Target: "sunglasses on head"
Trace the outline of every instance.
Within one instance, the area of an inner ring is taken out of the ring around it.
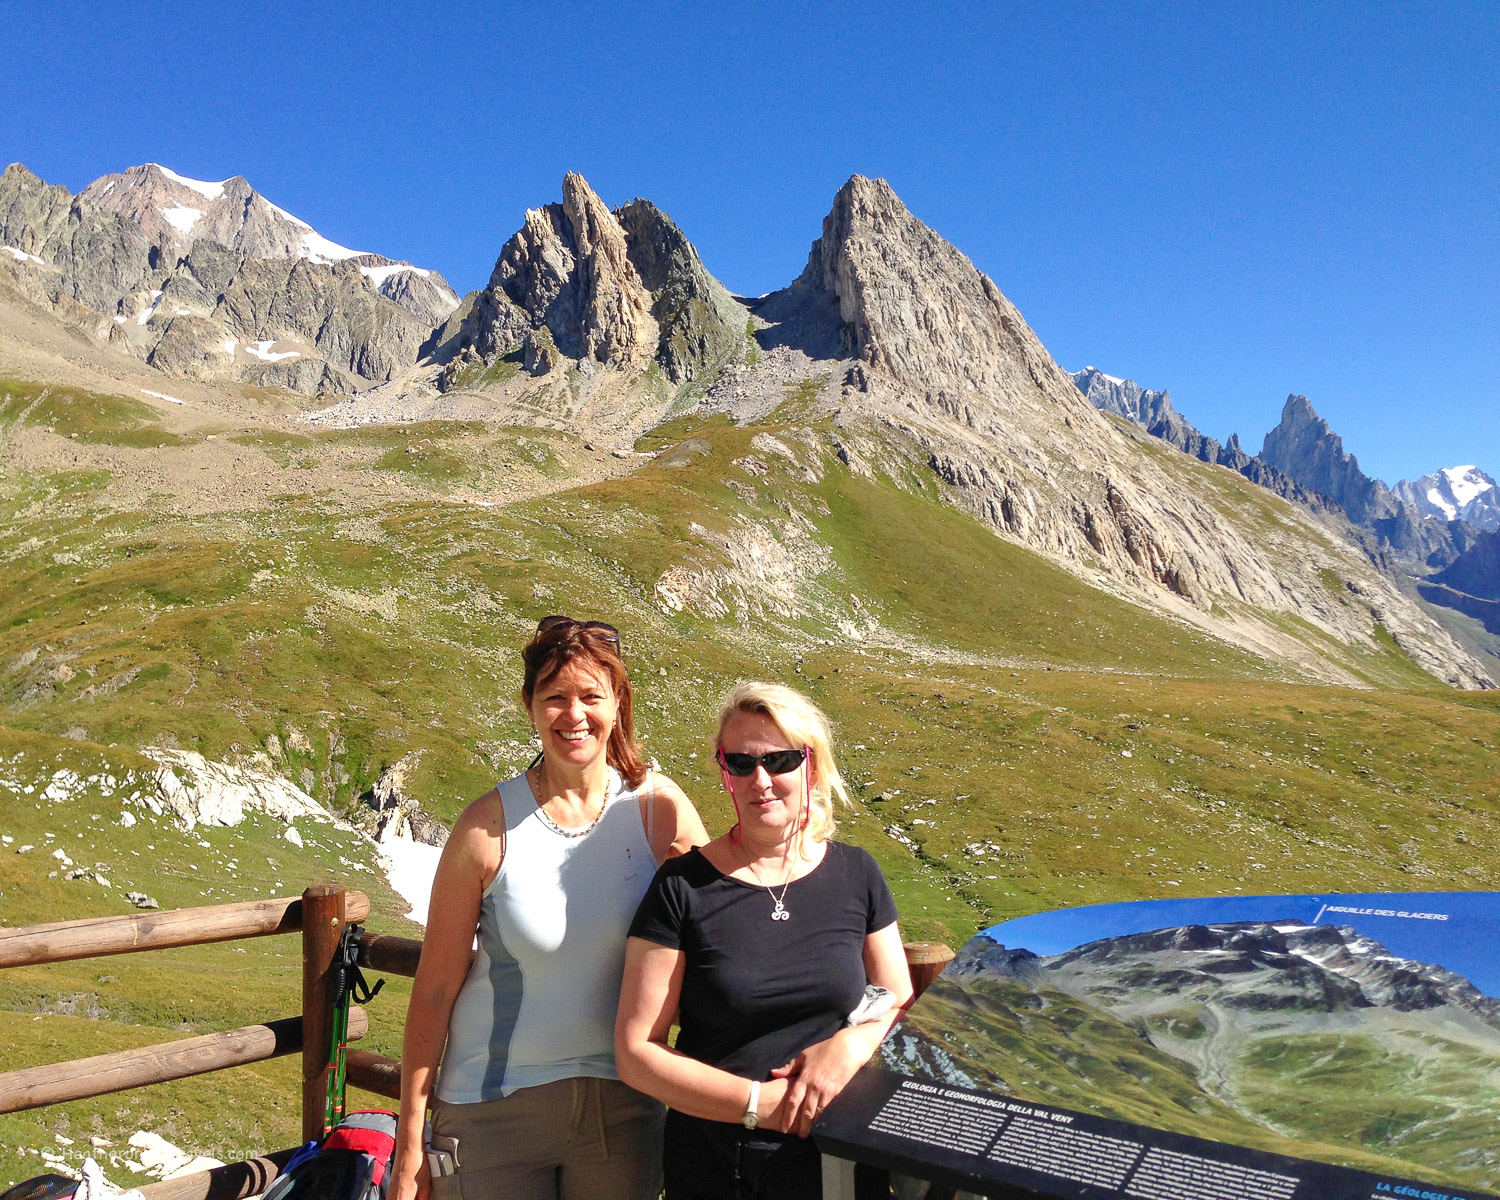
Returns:
[[[537,625],[536,635],[570,632],[574,629],[593,634],[618,645],[621,639],[618,630],[611,625],[597,621],[578,621],[565,615],[555,614],[542,618]]]
[[[741,777],[753,775],[757,767],[764,767],[769,775],[781,775],[793,772],[804,762],[808,753],[807,747],[769,752],[761,755],[727,752],[720,748],[718,755],[720,763],[730,775]]]

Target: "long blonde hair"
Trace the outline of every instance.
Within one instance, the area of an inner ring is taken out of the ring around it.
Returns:
[[[828,718],[816,704],[799,692],[783,685],[760,681],[740,681],[726,696],[720,708],[715,744],[715,754],[722,748],[724,731],[730,719],[740,713],[766,716],[794,747],[807,747],[811,752],[812,775],[809,788],[809,821],[800,834],[816,841],[828,841],[836,831],[834,796],[846,807],[851,805],[847,789],[835,762],[832,749],[832,731]]]

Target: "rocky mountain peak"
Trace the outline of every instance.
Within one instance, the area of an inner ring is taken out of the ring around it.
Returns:
[[[1474,465],[1463,465],[1440,470],[1411,481],[1401,480],[1392,491],[1423,515],[1441,521],[1464,520],[1481,530],[1500,530],[1500,488],[1495,479]]]
[[[475,332],[481,354],[490,357],[520,343],[532,330],[547,329],[554,344],[565,356],[619,366],[643,366],[653,354],[659,332],[650,313],[651,299],[630,260],[624,230],[580,174],[568,172],[563,180],[563,202],[526,211],[522,227],[503,247],[478,313],[486,319]]]
[[[1380,625],[1432,673],[1462,685],[1490,681],[1482,665],[1371,569],[1355,569],[1372,600],[1364,609],[1336,602],[1323,580],[1324,565],[1280,553],[1185,482],[1185,471],[1136,452],[1136,441],[1094,409],[1000,290],[963,254],[909,212],[886,182],[856,175],[840,188],[800,275],[788,287],[754,301],[758,342],[811,381],[823,370],[822,409],[854,437],[871,428],[924,459],[948,499],[1001,532],[1089,579],[1106,578],[1216,629],[1211,610],[1220,593],[1272,611],[1315,612],[1340,639],[1368,644]],[[1327,569],[1348,572],[1354,552],[1328,547]],[[1191,430],[1216,462],[1223,448]],[[1282,636],[1268,627],[1254,636],[1279,643]],[[726,407],[736,402],[732,384],[723,390]]]
[[[1338,502],[1356,523],[1365,523],[1392,516],[1397,504],[1384,484],[1364,474],[1355,457],[1344,450],[1342,440],[1316,412],[1306,396],[1293,394],[1286,399],[1278,426],[1267,433],[1259,457],[1300,484]]]
[[[845,352],[903,381],[928,384],[935,378],[985,390],[1017,382],[1017,371],[1044,370],[1061,374],[998,288],[957,249],[910,213],[885,180],[853,175],[839,190],[795,289],[826,292],[836,297]]]
[[[1214,461],[1214,455],[1202,453],[1204,446],[1211,444],[1217,452],[1217,443],[1203,435],[1174,408],[1168,391],[1142,388],[1136,381],[1107,375],[1092,365],[1069,376],[1089,402],[1097,409],[1136,423],[1152,434],[1206,461]]]
[[[189,178],[157,163],[148,163],[96,179],[79,197],[136,224],[161,249],[168,264],[188,254],[200,243],[210,243],[238,254],[261,259],[301,259],[324,266],[347,262],[358,269],[368,286],[433,327],[445,319],[458,304],[458,297],[438,273],[376,254],[351,249],[326,238],[306,222],[269,201],[240,176],[212,182]]]
[[[748,314],[704,268],[696,250],[666,214],[648,201],[638,199],[612,212],[579,173],[565,174],[562,201],[527,211],[520,230],[504,245],[487,288],[476,296],[459,331],[439,340],[438,356],[446,359],[469,348],[488,361],[519,346],[526,350],[528,369],[543,373],[557,363],[557,355],[625,370],[660,363],[672,381],[680,383],[717,370],[730,356],[743,352]]]

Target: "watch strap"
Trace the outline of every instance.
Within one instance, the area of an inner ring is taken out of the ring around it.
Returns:
[[[741,1122],[748,1129],[756,1129],[759,1123],[758,1108],[761,1086],[761,1080],[751,1080],[747,1107]]]

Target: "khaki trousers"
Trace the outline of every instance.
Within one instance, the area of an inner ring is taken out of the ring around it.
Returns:
[[[442,1104],[433,1114],[433,1134],[456,1140],[456,1175],[433,1179],[432,1200],[654,1200],[660,1194],[663,1105],[615,1080],[576,1077],[518,1090],[503,1099],[471,1104]]]

